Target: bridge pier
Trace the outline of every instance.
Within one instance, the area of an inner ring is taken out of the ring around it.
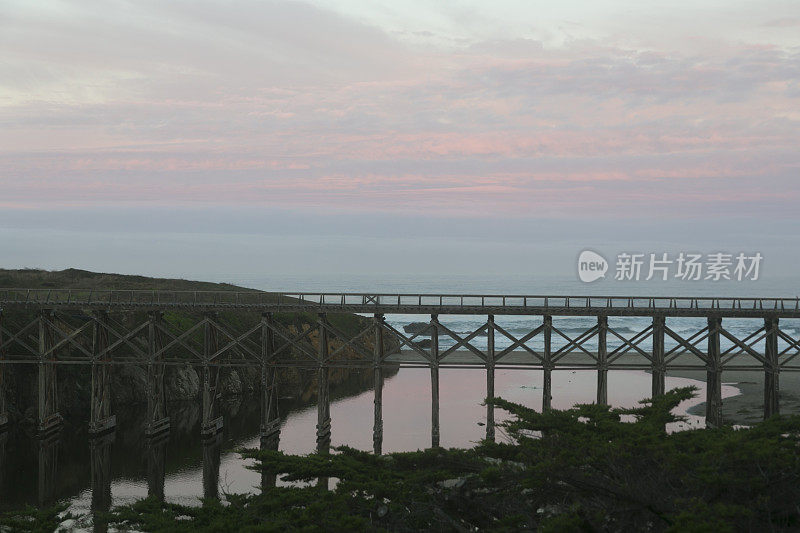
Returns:
[[[109,343],[108,334],[108,314],[104,311],[100,311],[95,314],[93,326],[92,361],[91,373],[92,377],[91,384],[92,389],[90,414],[89,433],[96,435],[112,430],[116,425],[116,416],[111,414],[111,360],[108,350]]]
[[[56,359],[54,349],[55,342],[50,322],[53,313],[48,310],[41,310],[39,318],[39,339],[38,346],[39,352],[38,375],[38,424],[37,428],[40,435],[45,435],[58,429],[64,421],[58,411],[56,365]]]
[[[554,367],[552,360],[552,315],[543,315],[543,322],[544,349],[543,354],[543,391],[542,412],[549,411],[552,407],[552,371]]]
[[[777,317],[769,317],[765,319],[765,360],[764,369],[765,373],[764,388],[764,419],[780,414],[779,403],[779,372],[780,368],[778,362],[778,334],[779,322]]]
[[[273,313],[264,313],[262,317],[261,338],[261,413],[260,436],[262,445],[267,445],[268,449],[277,449],[280,436],[280,418],[278,406],[277,379],[277,370],[274,365],[274,333],[272,327],[274,323]],[[274,448],[268,445],[274,440]]]
[[[375,314],[374,319],[375,333],[373,355],[373,371],[374,405],[373,440],[373,454],[378,455],[382,454],[383,432],[382,407],[382,396],[384,380],[382,366],[384,354],[383,327],[383,320],[384,318],[382,314]]]
[[[159,329],[162,318],[162,311],[153,311],[149,313],[148,332],[147,394],[147,424],[145,428],[145,436],[153,436],[168,431],[170,426],[170,421],[166,414],[166,402],[165,397],[163,353],[163,337]]]
[[[430,369],[431,377],[431,447],[440,447],[440,426],[439,389],[439,328],[438,315],[432,314],[430,323],[431,329],[431,346],[430,350],[431,358],[431,365]]]
[[[317,453],[321,454],[325,454],[329,453],[331,440],[331,427],[330,408],[329,385],[329,344],[327,324],[327,316],[322,312],[319,316],[318,366],[317,391],[317,409],[318,419],[316,429]]]
[[[495,441],[495,427],[494,408],[495,386],[495,319],[494,315],[489,315],[487,321],[488,325],[487,334],[487,364],[486,366],[487,370],[486,415],[486,440]]]
[[[652,377],[652,398],[665,394],[665,377],[666,373],[665,362],[665,316],[655,316],[653,319],[653,333],[652,342],[653,346],[652,353],[651,369]]]
[[[597,366],[597,396],[596,403],[599,405],[608,405],[608,371],[607,348],[607,335],[608,323],[606,315],[598,315],[597,319],[598,323],[598,331],[597,335],[598,339]]]
[[[274,365],[274,332],[272,328],[274,322],[273,313],[263,313],[262,320],[261,338],[262,342],[261,377],[261,414],[260,437],[260,449],[278,451],[280,438],[280,421],[277,390],[277,371]],[[265,469],[261,470],[261,485],[262,491],[276,486],[277,478],[276,474]]]
[[[221,395],[219,388],[221,370],[212,359],[219,348],[218,335],[213,323],[216,314],[209,313],[205,315],[204,336],[204,343],[202,377],[203,386],[202,395],[202,415],[201,434],[205,439],[221,432],[224,424],[223,417],[220,412],[219,403]]]
[[[708,328],[708,336],[706,396],[706,423],[707,427],[714,428],[722,426],[723,420],[721,411],[722,407],[721,378],[721,360],[720,337],[721,318],[718,316],[712,316],[707,318]]]
[[[3,312],[0,308],[0,433],[6,430],[9,424],[9,419],[6,402],[6,382],[5,378],[6,366],[2,361],[6,358],[6,349],[2,332],[3,318]]]

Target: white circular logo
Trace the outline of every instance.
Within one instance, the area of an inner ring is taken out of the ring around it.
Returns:
[[[608,269],[608,264],[604,257],[590,250],[585,250],[580,253],[578,260],[578,274],[581,281],[588,283],[604,277]]]

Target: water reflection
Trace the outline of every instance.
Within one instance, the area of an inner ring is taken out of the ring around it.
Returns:
[[[44,437],[37,438],[38,472],[38,477],[37,504],[41,507],[52,505],[56,500],[56,485],[58,473],[58,455],[60,444],[60,431],[56,431]]]
[[[218,499],[219,495],[219,477],[220,455],[223,437],[219,432],[214,435],[203,439],[202,445],[203,449],[202,456],[203,484],[203,496],[205,500]]]
[[[111,448],[116,436],[113,433],[91,439],[89,443],[91,458],[91,509],[93,517],[94,531],[99,532],[107,531],[107,523],[101,518],[103,513],[108,511],[111,507],[112,498],[111,485],[112,481],[111,460]]]
[[[145,452],[147,473],[147,496],[155,498],[160,501],[164,500],[165,477],[166,471],[166,458],[167,444],[169,440],[169,434],[166,433],[147,439]]]
[[[171,433],[156,439],[145,438],[146,406],[119,410],[116,437],[91,442],[77,421],[67,421],[66,430],[47,439],[35,440],[16,427],[8,434],[0,434],[0,503],[3,508],[18,508],[28,503],[45,505],[60,501],[69,502],[74,512],[89,514],[150,496],[178,503],[198,505],[201,498],[216,498],[227,492],[250,492],[282,483],[272,472],[250,470],[234,449],[241,447],[277,449],[293,453],[311,453],[317,446],[318,411],[314,405],[294,399],[281,399],[280,412],[284,414],[279,431],[263,439],[260,434],[261,404],[259,397],[244,397],[221,405],[225,418],[224,432],[210,442],[200,440],[201,411],[198,401],[170,405]],[[429,369],[405,369],[385,379],[382,396],[384,453],[429,447],[431,435],[431,382]],[[484,371],[442,368],[440,390],[441,446],[468,446],[486,436],[487,410],[483,404],[488,383]],[[374,392],[361,390],[341,392],[330,400],[331,443],[370,451],[374,445]],[[495,375],[495,395],[539,410],[542,406],[542,371],[498,369]],[[591,371],[557,371],[553,373],[553,408],[567,408],[577,402],[591,402],[595,399],[596,373]],[[619,406],[633,406],[650,392],[651,375],[636,371],[614,371],[609,373],[609,403]],[[692,380],[667,377],[667,388],[692,384],[702,388],[703,384]],[[689,426],[702,426],[702,417],[690,417]],[[723,397],[736,393],[736,389],[724,386]],[[703,400],[697,398],[680,406],[684,409]],[[506,439],[501,427],[497,427],[497,440]],[[498,424],[503,421],[503,412],[494,413]],[[371,369],[366,377],[371,381]]]

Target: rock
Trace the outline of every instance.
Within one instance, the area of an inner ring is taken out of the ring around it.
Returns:
[[[190,400],[198,397],[200,389],[200,380],[196,370],[188,364],[182,367],[168,367],[165,377],[166,394],[169,401],[184,400]]]
[[[426,332],[425,336],[430,336],[429,325],[428,323],[420,322],[414,322],[403,326],[404,332],[411,334],[417,334]]]
[[[236,370],[231,370],[229,374],[225,378],[224,376],[220,387],[222,395],[225,396],[240,395],[243,391],[243,385],[238,373]]]
[[[146,370],[138,365],[121,365],[113,368],[112,373],[112,405],[134,404],[147,402],[147,377]]]

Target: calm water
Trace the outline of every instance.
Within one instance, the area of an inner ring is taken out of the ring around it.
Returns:
[[[172,404],[170,408],[174,424],[170,437],[160,450],[164,471],[163,495],[170,501],[196,505],[208,487],[208,479],[217,480],[216,489],[221,492],[248,492],[259,486],[261,475],[250,470],[234,450],[240,447],[258,447],[259,415],[256,398],[245,398],[226,404],[226,424],[222,443],[204,449],[199,436],[199,407],[195,404]],[[2,498],[4,508],[61,501],[69,503],[74,511],[89,512],[92,504],[91,478],[92,456],[85,433],[68,423],[58,440],[44,446],[17,431],[12,433],[5,445],[3,461]],[[387,379],[384,390],[384,451],[389,452],[426,448],[430,442],[430,373],[425,369],[404,369]],[[441,445],[446,446],[469,446],[484,436],[486,413],[482,403],[485,390],[485,373],[476,370],[441,369]],[[121,412],[120,423],[114,441],[107,445],[107,467],[111,480],[111,501],[114,505],[133,501],[148,495],[148,475],[152,475],[148,454],[152,453],[142,436],[142,409]],[[372,447],[372,390],[332,401],[331,409],[333,445],[345,444],[367,451]],[[291,453],[310,453],[315,445],[316,410],[314,406],[299,407],[284,404],[280,449]],[[541,408],[542,373],[538,371],[518,370],[498,370],[496,380],[496,395],[536,408]],[[554,407],[564,408],[579,402],[591,402],[595,394],[596,373],[589,371],[558,371],[553,373]],[[650,393],[650,375],[635,371],[614,371],[609,373],[609,402],[617,406],[631,406]],[[667,378],[668,388],[690,384],[703,388],[703,383],[681,378]],[[688,426],[699,427],[705,422],[702,417],[690,416]],[[727,397],[738,392],[734,387],[725,386],[722,394]],[[679,407],[684,410],[701,400],[692,400]]]

